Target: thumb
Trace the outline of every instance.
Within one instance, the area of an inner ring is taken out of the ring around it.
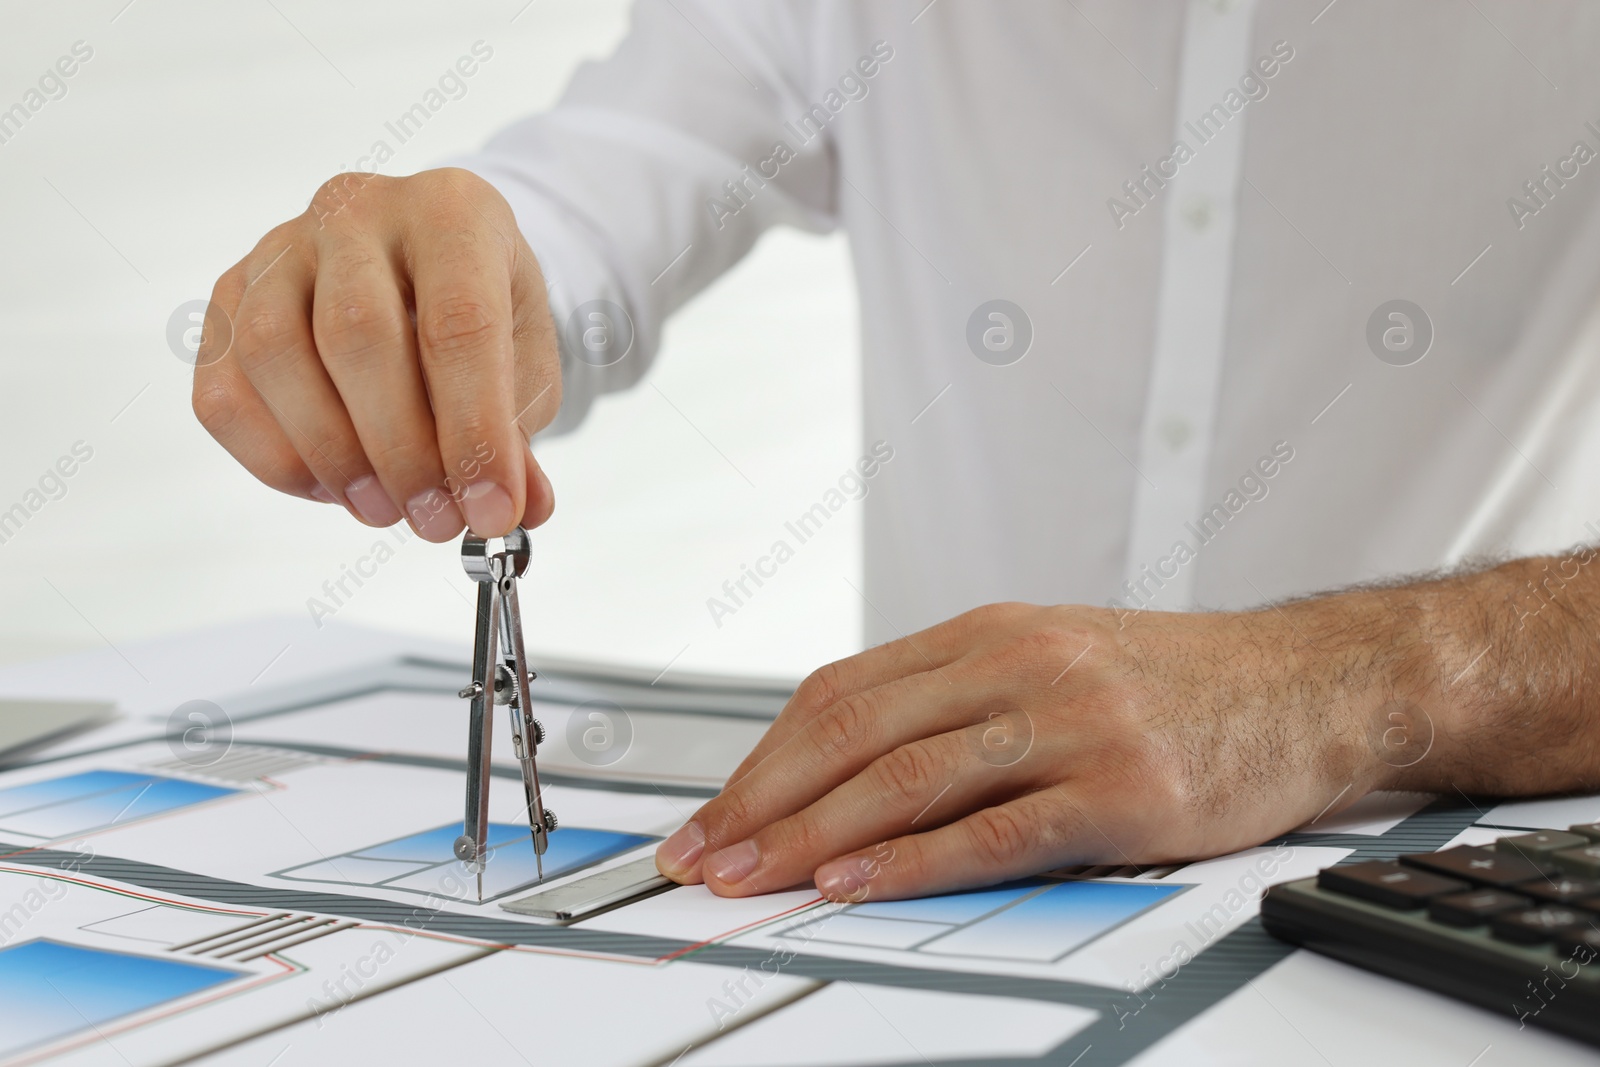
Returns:
[[[526,458],[526,501],[523,512],[522,525],[528,528],[534,528],[543,525],[552,515],[555,504],[553,489],[549,479],[536,459],[530,453]]]

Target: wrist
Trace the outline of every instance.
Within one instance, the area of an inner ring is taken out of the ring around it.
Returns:
[[[1456,762],[1466,733],[1467,708],[1454,686],[1463,680],[1462,668],[1471,669],[1473,653],[1482,651],[1482,643],[1453,622],[1457,614],[1451,590],[1442,583],[1425,583],[1364,592],[1376,609],[1389,617],[1391,623],[1373,636],[1375,665],[1368,702],[1368,737],[1374,761],[1375,789],[1449,791],[1453,782],[1447,768]]]
[[[1322,759],[1333,790],[1345,790],[1346,804],[1375,789],[1428,789],[1419,783],[1438,759],[1438,747],[1454,733],[1450,713],[1437,699],[1442,651],[1432,633],[1432,606],[1412,588],[1358,590],[1305,600],[1275,610],[1294,645],[1284,680],[1290,702],[1309,702],[1323,730]]]

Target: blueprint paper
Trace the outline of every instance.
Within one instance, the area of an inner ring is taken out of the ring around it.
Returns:
[[[288,1065],[385,1051],[396,1062],[435,1046],[485,1062],[523,1062],[527,1014],[539,1003],[558,1016],[542,1030],[568,1058],[600,1063],[734,1062],[754,1047],[803,1063],[893,1062],[898,1039],[915,1049],[938,1043],[978,1061],[1002,1056],[1070,1063],[1093,1045],[1097,1062],[1125,1063],[1214,1002],[1235,1003],[1267,966],[1294,953],[1262,933],[1254,917],[1265,884],[1307,875],[1346,856],[1365,860],[1513,831],[1473,825],[1485,813],[1444,800],[1408,816],[1390,799],[1365,802],[1272,846],[1131,878],[1033,879],[920,901],[827,905],[810,888],[735,900],[683,886],[563,928],[499,908],[535,878],[514,763],[498,748],[484,903],[447,848],[460,827],[465,783],[464,728],[457,670],[404,657],[364,661],[345,672],[297,673],[278,689],[242,678],[218,699],[232,732],[215,750],[186,746],[154,705],[0,776],[0,981],[32,998],[58,986],[81,1013],[24,1000],[0,1063],[144,1064],[187,1059]],[[720,709],[699,719],[675,707],[638,713],[633,752],[614,766],[590,766],[572,744],[550,740],[545,800],[562,815],[546,870],[555,885],[645,856],[703,802],[765,725]],[[987,1012],[1005,1027],[943,1041],[940,1029],[960,1010]],[[832,1040],[867,1005],[905,1031]],[[539,710],[560,737],[582,707],[549,699]],[[76,905],[42,904],[45,885],[69,885]],[[607,1025],[622,1012],[640,1021],[633,1029]],[[94,1023],[71,1032],[70,1013]],[[234,648],[231,671],[250,655]],[[179,648],[154,658],[179,663]]]
[[[165,745],[147,743],[0,775],[0,840],[16,846],[40,846],[69,838],[89,841],[99,853],[254,885],[374,898],[428,909],[503,915],[493,901],[530,886],[537,880],[518,789],[503,786],[490,797],[495,849],[486,868],[486,902],[477,902],[475,880],[453,857],[450,845],[461,832],[462,774],[366,759],[285,758],[268,777],[225,785],[177,777]],[[552,836],[552,858],[547,880],[640,855],[678,823],[675,806],[660,794],[623,794],[550,786],[544,791],[548,807],[580,813],[599,826],[576,825],[577,815]]]
[[[133,1064],[159,1063],[232,1043],[247,1035],[297,1020],[320,1018],[368,995],[483,955],[486,949],[403,930],[352,925],[253,959],[249,949],[229,956],[225,943],[213,952],[183,950],[181,946],[206,937],[223,937],[274,913],[220,906],[187,897],[155,893],[70,870],[46,874],[0,861],[0,1063]],[[285,942],[334,926],[325,916],[292,916],[277,941]]]
[[[1342,810],[1325,814],[1297,829],[1299,833],[1332,833],[1380,836],[1431,802],[1434,798],[1429,794],[1382,791],[1368,794]]]
[[[204,1060],[211,1067],[284,1067],[336,1063],[568,1064],[601,1067],[665,1063],[702,1044],[713,1047],[716,1039],[774,1011],[780,1012],[821,984],[796,977],[768,975],[759,986],[735,970],[686,962],[652,966],[508,950],[348,1007],[326,1025],[305,1021]]]
[[[1290,846],[1277,849],[1257,849],[1186,867],[1164,879],[1101,879],[1082,883],[1026,879],[1000,887],[915,901],[875,902],[835,905],[808,891],[744,898],[727,907],[702,887],[691,887],[591,920],[586,927],[734,945],[780,956],[792,952],[892,966],[1085,982],[1117,989],[1142,989],[1186,955],[1192,957],[1257,914],[1261,892],[1272,882],[1307,876],[1349,854],[1345,848]],[[761,913],[765,901],[773,902],[765,917]]]
[[[696,785],[714,792],[764,734],[768,722],[720,717],[709,728],[705,718],[667,712],[630,713],[613,705],[534,701],[533,712],[546,728],[546,741],[540,748],[540,768],[579,774],[599,780],[646,778],[650,781]],[[234,721],[233,738],[267,746],[276,742],[334,747],[355,752],[380,751],[460,759],[463,740],[465,703],[453,693],[390,692],[355,697],[328,705]],[[593,752],[574,751],[574,741],[581,749],[586,728],[627,729],[629,742],[619,756],[602,764]],[[516,765],[502,721],[496,723],[495,759],[508,768]],[[591,728],[593,716],[615,717],[620,721]],[[685,807],[685,819],[698,804]]]
[[[1534,1027],[1520,1028],[1513,1013],[1488,1011],[1312,953],[1302,952],[1289,957],[1131,1062],[1138,1067],[1280,1067],[1284,1064],[1404,1064],[1408,1067],[1455,1067],[1526,1064],[1542,1067],[1593,1067],[1594,1049]]]
[[[689,1052],[680,1062],[681,1067],[742,1067],[758,1063],[765,1067],[851,1067],[970,1058],[1037,1057],[1054,1048],[1097,1017],[1095,1012],[1073,1006],[1010,998],[889,987],[857,982],[835,982],[778,1011]]]
[[[1479,820],[1482,825],[1524,830],[1555,829],[1564,830],[1573,825],[1600,822],[1600,796],[1590,796],[1509,801],[1490,807]]]

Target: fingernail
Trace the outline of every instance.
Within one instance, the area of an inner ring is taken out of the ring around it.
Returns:
[[[368,524],[379,527],[390,526],[401,518],[401,514],[375,475],[367,475],[351,483],[345,490],[346,497],[359,516]]]
[[[317,483],[309,492],[310,497],[320,502],[327,503],[338,503],[337,499],[331,492],[321,485]]]
[[[549,509],[553,512],[554,502],[554,496],[552,484],[542,467],[535,467],[536,477],[542,488],[544,500],[548,503]]]
[[[706,868],[713,877],[724,883],[734,883],[744,880],[756,867],[759,859],[757,847],[753,840],[746,840],[715,853],[706,861]]]
[[[705,846],[705,835],[698,823],[691,821],[678,829],[659,846],[656,855],[658,867],[663,873],[686,874],[699,859]]]
[[[461,495],[461,509],[468,525],[478,536],[499,536],[510,530],[513,524],[513,502],[508,493],[495,482],[481,481],[469,485]]]
[[[448,540],[460,532],[464,525],[461,513],[452,499],[440,489],[429,489],[411,498],[406,505],[406,513],[412,525],[423,539],[436,543]]]
[[[859,900],[863,890],[870,880],[875,869],[869,871],[870,859],[863,857],[853,860],[847,859],[826,864],[815,872],[815,883],[820,894],[831,900]]]

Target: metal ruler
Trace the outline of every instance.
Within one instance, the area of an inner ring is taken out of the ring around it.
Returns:
[[[656,894],[676,884],[658,873],[653,855],[616,867],[602,870],[571,882],[537,891],[501,904],[503,909],[514,913],[561,922],[571,922],[592,916],[600,912]]]

